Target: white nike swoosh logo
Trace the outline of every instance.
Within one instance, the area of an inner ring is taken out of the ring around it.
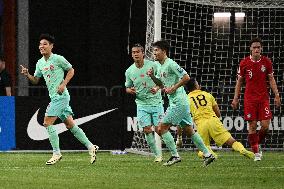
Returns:
[[[37,118],[39,110],[39,108],[32,117],[30,121],[29,122],[27,129],[27,133],[30,138],[34,140],[44,140],[49,138],[48,134],[45,127],[42,125],[38,123]],[[101,116],[113,111],[117,109],[116,107],[115,109],[113,109],[105,111],[91,115],[80,118],[74,120],[76,125],[78,125],[78,126],[82,124],[90,121]],[[59,124],[53,125],[56,129],[58,134],[62,133],[68,130],[65,126],[64,122]]]

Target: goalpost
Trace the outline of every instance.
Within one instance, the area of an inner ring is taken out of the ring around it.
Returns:
[[[215,0],[147,0],[147,20],[146,43],[145,48],[147,57],[152,59],[151,45],[155,40],[164,39],[168,41],[171,47],[169,56],[179,64],[192,76],[197,78],[201,85],[202,89],[212,93],[216,99],[220,107],[222,117],[222,121],[225,127],[231,132],[232,136],[243,143],[245,147],[249,147],[247,139],[247,124],[243,118],[243,89],[240,101],[240,108],[235,112],[230,106],[234,93],[234,89],[236,82],[236,75],[240,60],[249,54],[249,42],[252,37],[259,36],[263,41],[263,54],[268,56],[273,61],[274,74],[283,104],[284,78],[284,18],[281,13],[284,12],[284,2],[280,0],[261,0],[242,2],[243,1]],[[268,150],[284,150],[284,123],[283,106],[279,109],[275,108],[272,91],[271,93],[271,109],[274,115],[269,128],[269,134],[266,139],[264,148]],[[143,135],[138,136],[139,131],[134,134],[139,139],[133,140],[132,149],[139,151],[149,151]],[[192,142],[184,136],[183,141],[184,144],[183,149],[191,149],[195,148]],[[175,128],[172,132],[176,138]]]

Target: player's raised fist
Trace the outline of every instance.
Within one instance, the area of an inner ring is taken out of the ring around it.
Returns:
[[[21,65],[20,64],[21,69],[21,73],[26,76],[29,74],[28,71],[28,69]]]
[[[147,71],[147,75],[151,76],[152,74],[153,76],[153,68],[152,68]]]

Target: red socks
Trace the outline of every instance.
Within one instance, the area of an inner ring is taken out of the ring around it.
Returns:
[[[254,153],[258,153],[259,151],[258,147],[259,141],[259,135],[256,133],[252,134],[248,134],[248,138],[251,148]]]
[[[259,144],[263,142],[267,133],[267,129],[260,129],[258,133],[259,140],[258,141]]]

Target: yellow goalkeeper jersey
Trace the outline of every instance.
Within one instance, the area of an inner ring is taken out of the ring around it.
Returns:
[[[190,103],[190,111],[193,118],[196,124],[198,124],[198,122],[202,120],[206,120],[213,117],[214,115],[216,118],[216,115],[213,109],[213,106],[218,104],[217,103],[215,99],[210,93],[200,90],[194,90],[188,94],[188,99]]]

